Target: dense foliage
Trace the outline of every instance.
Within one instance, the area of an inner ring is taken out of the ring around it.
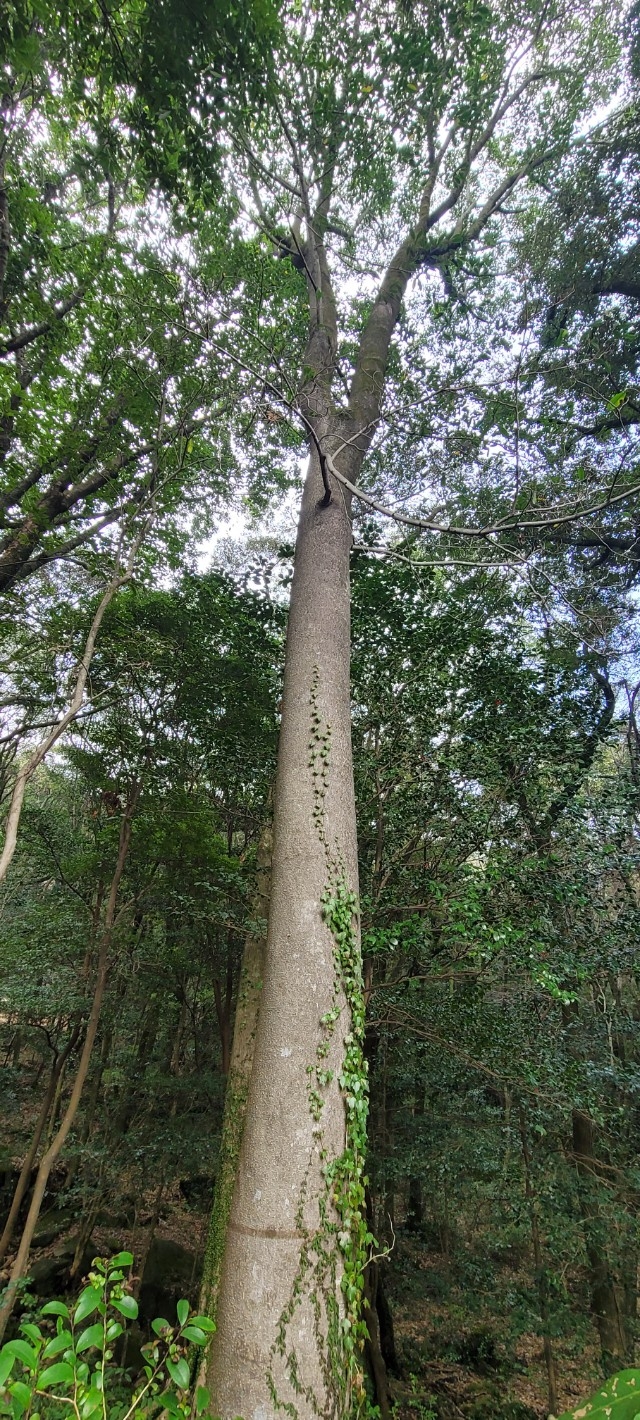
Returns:
[[[326,392],[349,447],[354,394],[369,411],[354,501],[352,707],[370,1115],[366,1208],[358,1237],[377,1238],[365,1274],[361,1403],[422,1420],[528,1420],[564,1409],[637,1360],[640,1262],[637,1230],[640,1025],[640,734],[637,723],[640,263],[636,13],[590,3],[290,5],[8,0],[0,17],[0,773],[6,840],[13,821],[17,842],[0,887],[0,1264],[10,1348],[0,1353],[0,1411],[30,1415],[42,1360],[55,1359],[42,1415],[71,1380],[79,1420],[104,1413],[94,1364],[79,1354],[115,1341],[113,1417],[126,1416],[146,1374],[145,1413],[189,1414],[199,1286],[217,1171],[244,944],[265,935],[255,884],[260,839],[271,814],[292,560],[290,513],[305,438],[327,474],[340,451],[320,443],[319,390]],[[106,1261],[92,1271],[68,1339],[69,1297],[100,1255],[125,1247],[138,1259],[130,1284]],[[368,344],[374,312],[398,299],[385,360]],[[76,1337],[94,1291],[102,1321]],[[113,1308],[137,1326],[125,1350]],[[178,1327],[153,1320],[177,1301]],[[364,1201],[344,1183],[351,1213]]]

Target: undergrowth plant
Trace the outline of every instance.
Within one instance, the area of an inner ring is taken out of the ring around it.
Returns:
[[[56,1415],[73,1415],[78,1420],[124,1420],[163,1412],[171,1417],[202,1415],[210,1405],[207,1388],[198,1385],[194,1398],[190,1393],[191,1374],[187,1354],[191,1345],[203,1347],[215,1327],[208,1317],[192,1314],[187,1299],[178,1301],[176,1323],[157,1317],[152,1323],[153,1339],[141,1347],[144,1367],[133,1385],[116,1359],[116,1344],[127,1323],[138,1318],[138,1304],[128,1289],[129,1283],[125,1271],[133,1265],[133,1255],[122,1251],[110,1259],[95,1258],[87,1286],[81,1292],[73,1308],[58,1300],[47,1302],[38,1313],[39,1321],[21,1323],[19,1338],[7,1342],[0,1350],[0,1416],[9,1416],[13,1420],[55,1420]]]

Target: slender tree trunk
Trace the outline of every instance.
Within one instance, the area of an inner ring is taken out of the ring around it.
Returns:
[[[137,538],[131,551],[125,571],[121,571],[119,565],[106,589],[95,613],[78,666],[73,691],[68,709],[44,737],[40,743],[29,755],[19,770],[15,780],[4,829],[5,834],[3,847],[0,856],[0,883],[5,878],[14,855],[25,794],[28,783],[51,749],[76,717],[82,705],[91,662],[101,624],[107,609],[121,587],[131,578],[135,555],[141,538]]]
[[[218,1324],[208,1368],[213,1413],[227,1420],[240,1415],[265,1420],[286,1406],[291,1416],[331,1415],[348,1409],[348,1374],[340,1348],[342,1301],[338,1220],[326,1171],[345,1151],[346,1121],[339,1080],[351,1019],[334,961],[334,939],[323,918],[322,900],[339,876],[357,892],[357,860],[350,724],[350,614],[348,573],[352,526],[341,493],[325,507],[320,462],[314,449],[303,495],[292,585],[275,802],[272,883],[264,983],[244,1132],[224,1256],[218,1306]],[[328,1031],[325,1018],[338,1007],[340,1014]]]
[[[409,1179],[407,1210],[407,1226],[415,1231],[420,1228],[424,1220],[424,1203],[422,1177],[414,1171]],[[413,1116],[417,1123],[414,1136],[414,1148],[416,1137],[418,1142],[422,1142],[422,1133],[425,1110],[425,1100],[426,1090],[422,1054],[418,1045],[417,1050],[417,1065],[415,1073],[415,1099],[413,1111]]]
[[[251,1077],[264,968],[266,925],[269,907],[272,846],[272,826],[270,821],[263,830],[258,848],[256,888],[252,915],[257,922],[264,921],[264,931],[250,931],[245,938],[229,1069],[226,1090],[218,1169],[204,1262],[199,1309],[215,1321],[222,1260],[244,1125],[249,1087]]]
[[[79,1037],[79,1027],[72,1032],[66,1046],[53,1063],[47,1088],[29,1148],[18,1179],[11,1206],[0,1242],[0,1261],[5,1256],[12,1238],[20,1209],[27,1190],[33,1165],[53,1100],[57,1093],[58,1083],[62,1078],[67,1060]]]
[[[85,1251],[91,1238],[104,1197],[102,1186],[102,1178],[104,1170],[102,1165],[99,1175],[94,1196],[90,1203],[86,1200],[83,1212],[80,1228],[78,1233],[73,1257],[69,1273],[71,1280],[75,1279],[80,1271]]]
[[[102,1080],[111,1048],[113,1032],[111,1026],[105,1033],[103,1038],[99,1061],[87,1098],[83,1121],[75,1154],[71,1157],[65,1178],[65,1191],[71,1188],[80,1170],[82,1155],[82,1146],[86,1145],[91,1133],[98,1105]]]
[[[232,1019],[233,974],[231,944],[229,939],[228,945],[224,995],[222,989],[222,984],[219,977],[214,978],[213,983],[215,1006],[220,1038],[221,1052],[221,1072],[226,1078],[229,1073],[232,1044],[232,1031],[231,1027]]]
[[[524,1111],[521,1104],[518,1111],[524,1175],[525,1193],[529,1209],[541,1322],[545,1363],[547,1372],[548,1392],[548,1407],[551,1414],[555,1415],[558,1409],[557,1370],[550,1337],[548,1289],[545,1270],[538,1213],[538,1205],[532,1179],[532,1163]]]
[[[99,946],[94,994],[83,1046],[69,1102],[57,1132],[41,1161],[35,1181],[32,1199],[8,1285],[5,1299],[0,1309],[0,1339],[1,1341],[15,1301],[17,1284],[26,1274],[31,1245],[47,1183],[52,1169],[60,1154],[75,1120],[89,1068],[98,1027],[109,967],[109,954],[113,933],[118,892],[130,844],[133,813],[139,796],[139,784],[131,797],[121,828],[118,855],[106,910],[104,931]]]
[[[593,1121],[580,1110],[574,1109],[572,1113],[573,1152],[577,1170],[591,1293],[591,1308],[600,1339],[603,1368],[606,1374],[613,1374],[627,1364],[628,1344],[625,1333],[623,1317],[609,1260],[605,1237],[605,1221],[602,1217],[597,1196],[598,1182],[598,1164],[594,1143]]]

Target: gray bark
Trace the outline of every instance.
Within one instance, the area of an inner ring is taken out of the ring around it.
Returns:
[[[301,1414],[331,1414],[334,1406],[327,1307],[340,1302],[340,1272],[313,1277],[317,1256],[311,1245],[307,1276],[298,1275],[306,1240],[322,1242],[323,1149],[330,1160],[338,1157],[345,1147],[345,1115],[337,1078],[350,1021],[345,1002],[323,1066],[335,1073],[327,1088],[319,1129],[310,1107],[308,1070],[325,1036],[319,1020],[333,1005],[335,982],[332,937],[322,918],[321,900],[329,879],[327,852],[318,830],[310,757],[313,686],[317,683],[317,708],[322,727],[330,726],[328,782],[322,816],[329,829],[328,852],[339,857],[351,889],[357,890],[356,830],[351,756],[349,662],[350,618],[348,569],[352,527],[341,496],[322,507],[323,486],[317,454],[312,453],[301,509],[290,610],[274,820],[272,883],[264,982],[243,1143],[227,1239],[218,1306],[218,1330],[214,1338],[208,1375],[214,1413],[230,1419],[239,1415],[265,1420],[285,1403]]]

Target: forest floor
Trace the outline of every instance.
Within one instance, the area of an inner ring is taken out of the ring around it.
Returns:
[[[419,1238],[400,1230],[388,1261],[385,1282],[391,1303],[401,1374],[392,1380],[391,1391],[399,1420],[516,1420],[546,1420],[549,1415],[547,1377],[541,1336],[517,1326],[514,1295],[524,1292],[531,1279],[529,1259],[518,1259],[518,1264],[493,1262],[490,1284],[470,1286],[454,1260]],[[573,1332],[553,1342],[558,1375],[559,1413],[575,1405],[595,1390],[601,1379],[598,1342],[589,1319],[579,1334]],[[581,1278],[575,1278],[575,1288],[579,1293]]]
[[[429,1240],[400,1229],[382,1273],[393,1316],[400,1374],[389,1378],[394,1415],[399,1420],[547,1420],[547,1382],[540,1336],[517,1324],[513,1298],[530,1284],[530,1259],[496,1261],[471,1285],[459,1258],[448,1257]],[[199,1197],[188,1204],[177,1185],[163,1198],[159,1216],[155,1219],[153,1195],[137,1200],[134,1217],[128,1220],[121,1201],[111,1210],[107,1204],[93,1233],[89,1253],[108,1256],[114,1249],[129,1248],[136,1258],[135,1273],[147,1324],[157,1314],[170,1315],[178,1296],[187,1294],[195,1305],[207,1231],[206,1199]],[[559,1410],[571,1407],[595,1389],[600,1379],[597,1343],[587,1320],[582,1335],[572,1332],[554,1343],[560,1385]],[[51,1242],[45,1230],[46,1246],[34,1250],[31,1261],[40,1264],[65,1248],[68,1254],[78,1215]]]

